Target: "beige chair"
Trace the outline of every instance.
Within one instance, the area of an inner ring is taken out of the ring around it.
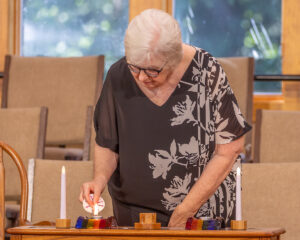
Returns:
[[[0,185],[1,183],[0,192],[0,238],[1,240],[6,238],[5,235],[5,224],[6,226],[5,217],[5,175],[6,175],[10,174],[5,170],[3,162],[3,150],[7,153],[10,158],[10,161],[14,162],[17,168],[19,174],[15,177],[17,177],[21,179],[21,195],[20,208],[19,221],[19,225],[25,225],[26,221],[27,206],[28,184],[26,170],[20,157],[14,149],[7,144],[3,142],[0,141]]]
[[[300,133],[300,111],[292,111],[270,110],[263,110],[259,109],[256,113],[255,143],[254,150],[254,162],[300,162],[300,143],[299,139]]]
[[[254,75],[254,59],[250,57],[233,57],[229,58],[216,58],[219,62],[224,70],[227,76],[231,87],[237,99],[240,108],[243,115],[248,123],[252,126],[252,117],[253,97]],[[245,139],[245,147],[246,161],[250,161],[251,155],[251,149],[252,137],[251,133],[247,133]]]
[[[25,166],[27,166],[29,158],[44,158],[44,151],[47,116],[47,109],[43,107],[41,108],[8,109],[0,109],[0,140],[5,142],[12,146],[19,154],[23,160]],[[20,195],[20,182],[16,168],[8,155],[3,155],[6,172],[6,191],[5,195],[7,200],[18,200]]]
[[[28,107],[47,106],[49,110],[46,145],[55,147],[60,145],[77,146],[82,149],[84,140],[85,113],[87,106],[95,104],[101,91],[104,65],[104,56],[98,56],[66,58],[42,57],[30,57],[6,56],[5,68],[2,99],[2,108],[13,108]],[[51,148],[49,154],[55,155]]]
[[[83,160],[93,160],[94,158],[95,139],[95,135],[96,136],[94,127],[93,123],[94,107],[92,106],[88,106],[86,116],[85,135],[85,139],[83,153]]]
[[[61,161],[51,160],[31,159],[28,167],[29,189],[28,214],[27,219],[33,223],[43,221],[51,221],[55,222],[55,218],[59,218],[60,208],[60,179],[62,166],[65,166],[66,170],[67,198],[67,217],[71,219],[71,223],[74,227],[77,217],[82,216],[92,216],[83,210],[82,203],[78,201],[81,186],[83,182],[90,181],[93,177],[93,161]],[[108,217],[113,215],[111,202],[106,199],[107,191],[106,189],[101,196],[105,199],[106,206],[100,214],[104,217]]]
[[[242,211],[243,209],[242,218],[248,221],[248,228],[254,228],[256,227],[263,228],[282,227],[286,229],[286,232],[281,239],[286,240],[298,240],[300,233],[299,223],[300,221],[300,200],[300,187],[299,183],[300,169],[300,163],[296,162],[291,163],[261,163],[243,164],[242,169]]]

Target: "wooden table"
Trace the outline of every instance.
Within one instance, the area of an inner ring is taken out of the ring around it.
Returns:
[[[27,240],[31,239],[36,240],[53,240],[57,239],[80,240],[116,240],[121,239],[125,240],[132,239],[137,240],[146,238],[150,240],[158,239],[179,240],[199,239],[214,240],[231,240],[279,240],[281,234],[285,233],[284,228],[256,229],[249,229],[244,231],[236,230],[219,230],[215,231],[209,230],[195,230],[169,229],[165,228],[161,230],[134,230],[133,228],[105,229],[57,229],[54,227],[46,227],[25,226],[21,227],[11,228],[6,231],[11,235],[11,240]]]

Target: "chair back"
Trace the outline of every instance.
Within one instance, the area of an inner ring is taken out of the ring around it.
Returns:
[[[299,240],[300,230],[299,226],[300,216],[299,214],[300,210],[300,185],[298,184],[300,172],[300,162],[293,162],[289,163],[260,163],[242,164],[242,211],[243,209],[242,218],[247,221],[248,228],[263,228],[282,227],[286,229],[286,234],[282,235],[280,239],[295,240]]]
[[[3,149],[5,153],[6,152],[17,167],[21,181],[21,198],[20,205],[19,224],[21,225],[25,225],[26,221],[27,208],[28,192],[28,183],[26,170],[20,157],[16,151],[11,147],[7,144],[1,141],[0,142],[0,186],[1,184],[0,191],[0,239],[3,240],[5,239],[5,170],[3,162]]]
[[[95,135],[96,136],[94,127],[93,122],[93,116],[95,108],[92,106],[88,106],[87,111],[86,117],[85,134],[85,138],[83,152],[83,160],[93,160],[94,158],[95,139]]]
[[[42,221],[54,221],[59,218],[60,208],[60,183],[62,166],[65,166],[66,172],[66,185],[67,193],[66,191],[67,201],[67,217],[71,219],[71,224],[75,226],[76,220],[79,216],[92,216],[84,210],[78,199],[79,198],[80,188],[83,183],[92,179],[93,177],[93,161],[65,161],[51,160],[31,159],[28,174],[30,179],[29,188],[31,193],[29,197],[28,208],[28,219],[34,223]],[[112,206],[110,202],[106,200],[107,189],[102,195],[106,204],[105,209],[99,214],[104,217],[112,216]]]
[[[46,106],[49,110],[49,114],[46,141],[47,145],[64,145],[79,144],[83,145],[86,106],[90,105],[94,105],[97,100],[101,90],[104,65],[104,56],[98,56],[65,58],[51,57],[30,57],[10,56],[6,56],[2,101],[2,107],[7,108],[33,107]]]
[[[47,108],[42,107],[40,108],[9,109],[0,109],[0,139],[13,147],[19,153],[23,160],[26,167],[27,167],[29,158],[44,158],[44,150],[46,130],[47,114]],[[18,173],[13,163],[8,155],[4,154],[3,158],[5,168],[7,173],[5,182],[6,192],[5,191],[6,200],[19,200],[21,190],[20,187],[20,179],[17,177]]]
[[[300,143],[299,139],[300,131],[300,111],[293,111],[271,110],[263,110],[259,109],[256,113],[255,141],[254,152],[254,162],[300,162]]]
[[[251,57],[230,57],[228,58],[217,58],[218,62],[220,63],[226,74],[230,85],[237,99],[240,108],[243,115],[248,123],[252,125],[253,90],[254,82],[254,59]],[[251,152],[252,134],[247,134],[245,138],[246,154],[246,160],[250,159]]]

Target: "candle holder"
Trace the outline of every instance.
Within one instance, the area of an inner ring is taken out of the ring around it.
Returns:
[[[156,213],[141,213],[139,214],[140,220],[141,221],[137,223],[134,223],[134,227],[135,229],[152,230],[157,229],[161,229],[161,223],[157,223],[156,220]]]
[[[246,230],[247,228],[247,221],[245,220],[231,220],[231,229],[234,230]]]
[[[56,219],[56,228],[61,229],[69,229],[71,225],[71,219],[62,219],[58,218],[60,219]]]

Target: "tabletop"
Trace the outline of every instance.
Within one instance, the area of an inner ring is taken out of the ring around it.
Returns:
[[[6,231],[11,235],[11,239],[15,240],[26,239],[79,239],[95,239],[101,237],[101,239],[141,239],[146,237],[149,239],[212,239],[227,239],[225,240],[234,239],[262,239],[279,240],[281,234],[286,233],[283,228],[256,229],[238,230],[232,230],[228,229],[220,230],[187,230],[176,228],[163,228],[159,230],[136,230],[131,227],[126,227],[111,229],[77,229],[73,228],[67,229],[56,229],[55,227],[45,226],[23,226],[19,227],[11,228]]]

